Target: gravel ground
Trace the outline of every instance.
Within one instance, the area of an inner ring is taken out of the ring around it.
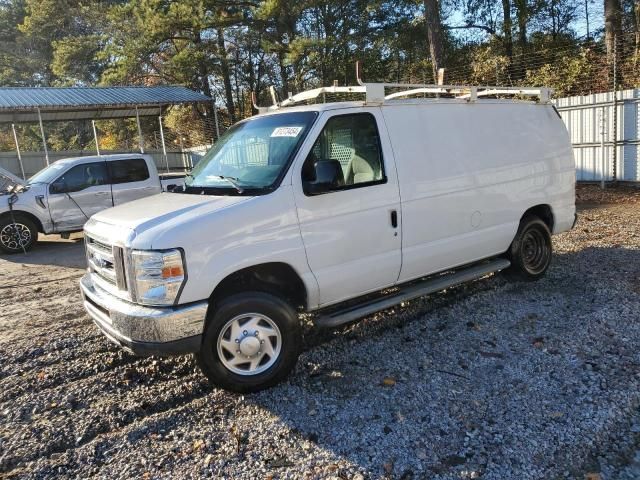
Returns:
[[[190,357],[138,359],[111,345],[95,328],[81,307],[77,284],[83,261],[82,243],[49,238],[27,256],[0,257],[0,478],[49,478],[54,477],[288,479],[324,478],[465,479],[540,479],[545,478],[640,479],[640,190],[620,188],[603,193],[591,186],[577,190],[581,219],[574,231],[554,237],[555,261],[546,278],[534,284],[508,283],[500,276],[489,277],[376,315],[329,333],[306,329],[304,352],[290,381],[260,394],[240,396],[209,387]]]

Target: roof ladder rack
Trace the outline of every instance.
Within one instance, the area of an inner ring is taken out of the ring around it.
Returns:
[[[510,96],[529,97],[536,100],[540,103],[549,103],[553,92],[551,89],[543,87],[510,87],[492,86],[458,85],[409,84],[401,83],[366,83],[361,80],[360,71],[360,63],[356,61],[356,75],[359,86],[341,86],[335,85],[328,87],[322,87],[306,91],[290,96],[279,103],[274,87],[269,88],[273,104],[269,107],[258,107],[256,103],[256,95],[252,93],[253,106],[262,113],[316,99],[326,94],[344,93],[346,94],[365,93],[365,103],[377,105],[383,104],[389,100],[427,94],[438,95],[450,95],[457,99],[463,99],[474,103],[479,97],[498,96]],[[404,89],[390,94],[384,94],[387,88]]]

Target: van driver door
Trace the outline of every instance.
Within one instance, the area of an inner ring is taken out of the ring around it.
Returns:
[[[401,265],[401,233],[400,200],[395,167],[388,137],[379,109],[371,108],[356,113],[324,112],[309,136],[302,158],[298,158],[293,171],[294,194],[301,232],[309,266],[320,286],[320,305],[327,305],[393,285],[397,281]],[[333,173],[335,181],[330,185],[318,184],[317,171],[322,175],[327,169]]]

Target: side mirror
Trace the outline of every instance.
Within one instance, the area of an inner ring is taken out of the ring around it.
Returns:
[[[54,194],[67,192],[66,191],[66,186],[65,182],[57,181],[50,185],[50,193]]]
[[[311,195],[317,195],[338,189],[344,185],[344,176],[341,164],[336,160],[319,160],[314,163],[313,172],[309,172],[308,178],[303,182],[303,189],[306,194]]]

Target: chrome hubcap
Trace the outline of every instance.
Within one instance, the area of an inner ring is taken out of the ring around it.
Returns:
[[[265,371],[273,365],[280,354],[282,340],[280,330],[274,321],[265,315],[254,313],[248,313],[234,317],[225,324],[221,330],[217,342],[217,353],[224,366],[232,372],[241,375],[255,375]]]
[[[28,244],[31,239],[31,233],[29,229],[26,225],[19,223],[14,223],[4,226],[0,232],[0,242],[5,247],[9,249],[16,250]]]
[[[260,350],[260,340],[255,337],[246,337],[240,340],[239,347],[241,354],[247,357],[250,357],[257,354]]]

